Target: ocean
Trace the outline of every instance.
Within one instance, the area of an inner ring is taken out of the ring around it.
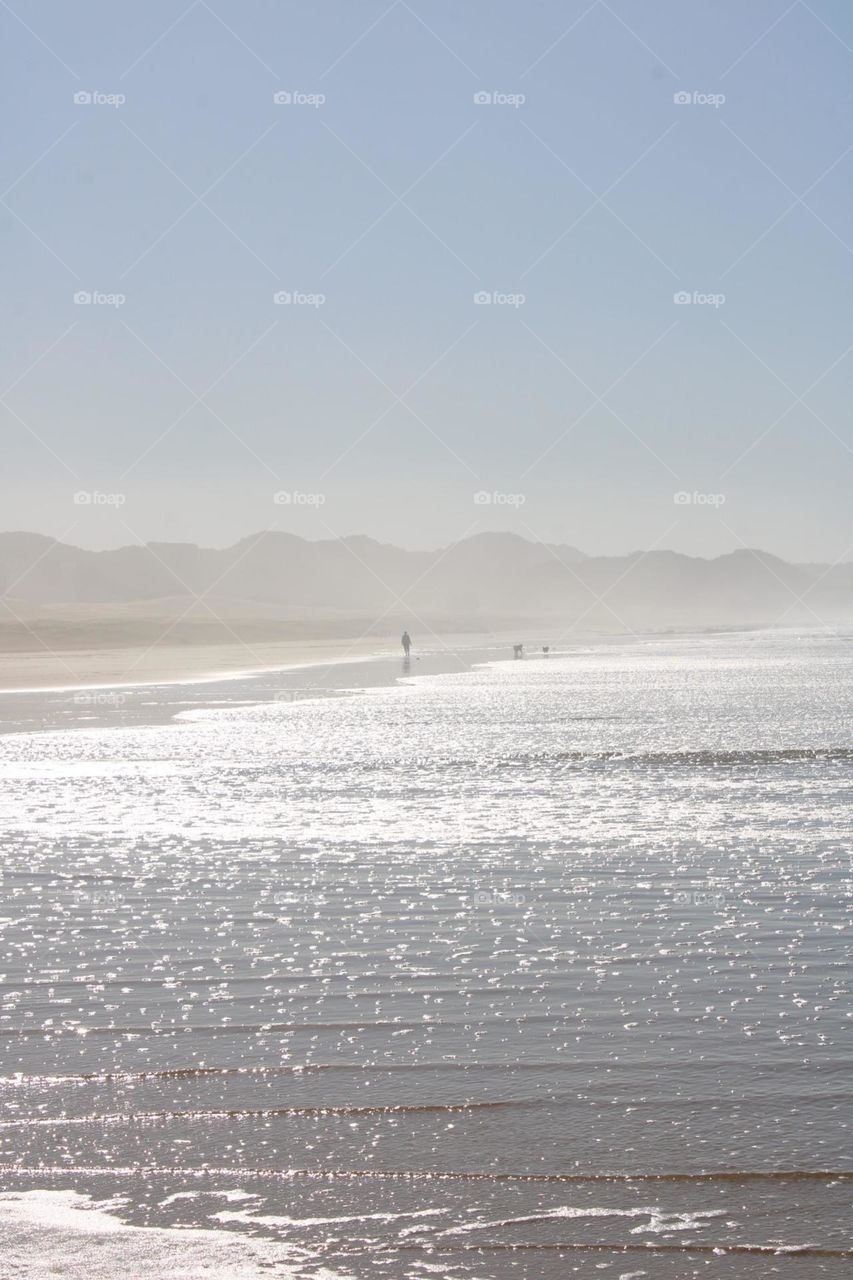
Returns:
[[[349,1279],[556,1280],[571,1276],[624,1280],[840,1280],[853,1258],[847,1227],[853,1178],[848,976],[853,778],[853,633],[787,631],[612,638],[508,662],[501,651],[472,650],[455,659],[436,644],[401,680],[399,661],[338,668],[335,687],[311,672],[119,693],[7,695],[0,747],[3,966],[0,1026],[0,1254],[6,1276]]]

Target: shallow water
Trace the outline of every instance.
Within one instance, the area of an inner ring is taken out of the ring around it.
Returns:
[[[176,723],[118,723],[0,737],[3,921],[0,1246],[17,1276],[51,1275],[34,1242],[84,1275],[133,1275],[354,1277],[705,1277],[840,1277],[850,1262],[844,1219],[852,1185],[846,971],[851,869],[853,637],[784,632],[609,643],[542,659],[490,664],[348,696],[252,703],[248,681],[212,710],[181,688],[159,697],[185,708]]]

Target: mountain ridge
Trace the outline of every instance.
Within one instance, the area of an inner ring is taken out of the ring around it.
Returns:
[[[461,617],[488,625],[492,618],[611,619],[626,627],[784,621],[817,624],[853,620],[853,564],[793,564],[760,549],[739,548],[708,559],[669,550],[633,551],[621,556],[591,556],[570,545],[538,543],[510,532],[483,532],[435,550],[408,550],[361,535],[311,541],[285,531],[262,531],[221,549],[187,542],[153,542],[92,551],[35,532],[0,532],[0,593],[8,608],[65,605],[111,606],[168,599],[240,601],[250,608],[335,612],[347,615],[404,614],[441,622]]]

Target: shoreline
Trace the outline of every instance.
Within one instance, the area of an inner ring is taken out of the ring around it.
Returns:
[[[177,647],[160,653],[160,663],[138,680],[128,681],[127,650],[117,651],[126,660],[120,672],[115,671],[116,650],[88,650],[89,672],[75,671],[76,682],[26,683],[33,667],[23,671],[13,661],[20,655],[0,654],[0,685],[12,667],[19,681],[0,687],[0,736],[22,732],[180,724],[186,712],[353,694],[393,685],[418,676],[470,671],[479,665],[512,660],[512,649],[520,630],[511,632],[463,633],[430,636],[427,648],[413,650],[411,661],[404,660],[396,639],[373,637],[354,640],[283,641],[249,648],[258,665],[246,666],[246,647],[213,645]],[[550,642],[552,658],[596,647],[643,643],[685,637],[695,632],[553,634],[541,630],[534,641],[526,641],[525,660],[541,659],[540,644]]]
[[[269,647],[280,660],[247,669],[244,651],[229,645],[230,656],[241,659],[230,668],[212,669],[216,657],[223,658],[221,646],[211,645],[178,650],[183,669],[179,672],[172,661],[164,675],[133,682],[112,679],[102,670],[108,650],[92,651],[93,661],[100,662],[99,678],[89,682],[0,688],[0,737],[19,733],[154,726],[169,723],[178,728],[192,719],[193,713],[242,706],[359,694],[424,676],[468,672],[480,665],[511,660],[519,631],[431,635],[425,648],[413,647],[411,660],[403,659],[398,640],[373,637],[352,641],[280,642]],[[607,633],[562,635],[537,629],[536,639],[527,643],[526,660],[542,659],[541,644],[551,643],[551,658],[595,646],[637,641],[637,636]],[[0,680],[3,674],[3,659],[11,655],[0,655]],[[258,658],[263,646],[255,646],[251,652]]]
[[[333,666],[340,667],[391,658],[389,654],[378,653],[372,655],[336,656],[325,659],[314,658],[269,666],[248,667],[237,670],[216,670],[198,674],[171,674],[166,677],[135,681],[101,681],[89,684],[62,684],[43,686],[0,687],[0,697],[23,695],[92,693],[102,690],[150,690],[162,687],[189,686],[223,683],[291,672],[298,672]]]
[[[376,640],[363,644],[361,653],[339,642],[288,654],[289,661],[274,665],[219,671],[189,669],[183,676],[175,671],[168,677],[133,683],[102,681],[95,683],[32,688],[24,686],[0,690],[0,736],[24,732],[42,732],[172,724],[177,727],[194,713],[240,706],[357,694],[420,676],[470,670],[476,664],[512,656],[505,642],[494,637],[448,637],[446,645],[430,647],[407,661],[391,647],[378,653]]]
[[[31,695],[105,689],[141,689],[169,685],[214,683],[318,666],[348,664],[391,656],[393,640],[374,637],[347,641],[336,640],[309,642],[287,641],[250,646],[243,643],[161,647],[147,650],[96,648],[80,651],[21,653],[0,653],[0,696]]]
[[[332,626],[325,636],[244,639],[232,630],[231,639],[187,640],[148,644],[141,638],[132,644],[98,643],[98,629],[90,626],[83,645],[64,643],[52,647],[40,636],[41,648],[6,647],[0,634],[0,696],[50,694],[77,690],[126,689],[234,681],[310,667],[349,664],[400,657],[399,633],[379,635],[362,632],[353,637],[340,636]],[[511,657],[514,644],[522,639],[526,657],[536,656],[542,643],[574,651],[579,645],[669,639],[695,635],[768,630],[761,626],[670,627],[646,630],[578,630],[550,619],[532,619],[511,628],[504,621],[495,627],[431,630],[414,638],[413,661],[442,649],[447,652],[489,648]]]

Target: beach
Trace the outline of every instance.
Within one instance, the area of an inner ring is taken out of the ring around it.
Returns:
[[[222,2],[74,5],[0,0],[13,121],[4,166],[3,516],[0,531],[0,1280],[846,1280],[853,1272],[850,928],[853,917],[853,566],[851,380],[853,3],[813,0],[634,3],[630,0]]]
[[[55,690],[64,688],[107,687],[117,688],[148,684],[175,684],[222,679],[309,666],[330,666],[391,652],[395,642],[388,638],[370,640],[263,643],[248,645],[242,643],[177,646],[158,645],[153,648],[132,647],[117,649],[94,647],[90,649],[22,654],[17,652],[0,654],[0,692],[15,690]]]
[[[179,601],[152,604],[32,607],[0,606],[0,690],[170,683],[210,679],[288,667],[335,663],[399,649],[399,635],[345,616],[310,622],[256,606],[245,608],[219,603],[215,611]]]
[[[486,626],[471,619],[444,617],[433,626],[403,613],[399,626],[339,610],[327,610],[327,616],[306,616],[305,611],[219,601],[209,605],[179,600],[114,604],[32,606],[0,604],[0,692],[174,684],[224,680],[309,667],[326,669],[355,662],[402,657],[401,634],[406,627],[413,635],[412,663],[443,654],[452,668],[456,654],[487,651],[494,656],[509,655],[520,634],[533,652],[555,635],[575,644],[599,637],[597,632],[556,627],[553,619]]]

